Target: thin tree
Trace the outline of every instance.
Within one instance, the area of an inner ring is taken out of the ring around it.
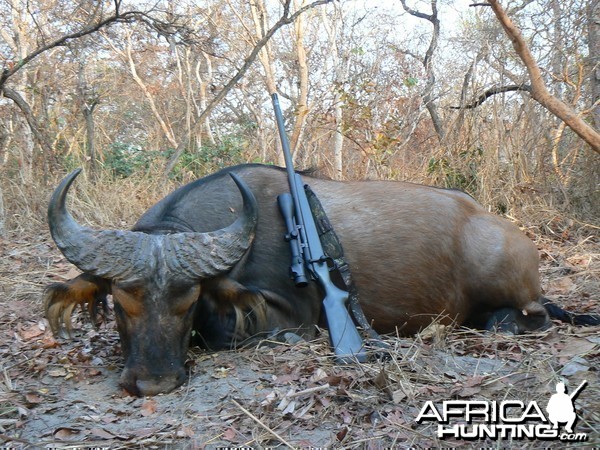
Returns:
[[[425,71],[426,80],[425,87],[421,95],[423,103],[430,114],[434,128],[440,141],[444,139],[446,132],[439,113],[437,103],[434,96],[434,90],[436,82],[436,78],[433,64],[436,51],[438,47],[440,32],[440,21],[438,15],[437,0],[431,0],[431,15],[414,9],[408,6],[405,0],[401,0],[402,7],[407,13],[413,16],[430,22],[432,26],[432,33],[429,45],[422,59],[422,63]]]

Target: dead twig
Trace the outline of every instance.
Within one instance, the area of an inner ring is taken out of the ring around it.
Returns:
[[[265,424],[258,418],[240,404],[234,399],[231,401],[243,412],[260,426],[275,437],[282,443],[292,450],[295,450],[296,448],[288,442],[276,432],[269,427]]]

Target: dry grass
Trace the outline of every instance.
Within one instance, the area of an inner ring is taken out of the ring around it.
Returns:
[[[175,182],[157,179],[143,178],[139,175],[126,178],[115,179],[105,174],[95,181],[90,180],[84,171],[77,178],[69,194],[71,212],[81,223],[89,226],[127,228],[133,225],[143,212],[178,186]],[[67,172],[56,176],[45,185],[35,181],[27,182],[23,180],[4,180],[2,186],[7,219],[6,228],[19,234],[30,234],[46,227],[46,213],[48,202],[53,190]]]

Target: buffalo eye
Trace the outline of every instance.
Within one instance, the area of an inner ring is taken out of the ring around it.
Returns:
[[[112,293],[114,302],[120,306],[125,314],[130,317],[140,316],[142,314],[143,306],[143,288],[139,286],[134,286],[113,282]]]
[[[186,314],[199,298],[201,290],[199,284],[178,288],[172,292],[173,296],[171,300],[171,312],[176,315],[182,316]]]

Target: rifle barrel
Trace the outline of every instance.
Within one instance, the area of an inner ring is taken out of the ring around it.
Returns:
[[[287,135],[285,132],[285,127],[277,93],[273,93],[272,98],[273,106],[277,123],[280,139],[282,147],[289,181],[293,179],[295,174],[291,152]],[[297,203],[298,193],[295,184],[290,182],[290,191],[295,203]],[[299,211],[299,205],[295,204],[296,211]]]
[[[574,399],[580,392],[587,383],[587,380],[584,380],[577,388],[569,397],[572,399]]]

